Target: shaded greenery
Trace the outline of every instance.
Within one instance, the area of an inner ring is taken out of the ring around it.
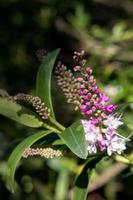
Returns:
[[[35,83],[35,79],[39,64],[40,64],[36,56],[36,51],[40,48],[46,49],[49,52],[56,48],[61,48],[62,52],[60,58],[70,69],[72,65],[72,50],[85,49],[89,65],[93,66],[94,72],[97,77],[100,87],[110,95],[113,102],[124,103],[133,101],[133,44],[133,11],[133,0],[118,0],[114,1],[108,0],[90,0],[86,1],[76,0],[71,1],[53,0],[35,0],[31,1],[15,0],[0,0],[0,46],[1,50],[0,59],[0,88],[4,88],[11,94],[15,94],[19,92],[34,93]],[[24,127],[6,119],[0,115],[1,120],[0,137],[0,197],[13,200],[24,199],[32,200],[37,199],[42,200],[51,200],[55,194],[55,199],[61,200],[69,198],[73,184],[72,180],[75,176],[80,173],[82,167],[82,160],[70,157],[69,159],[65,157],[61,159],[46,160],[39,158],[23,160],[16,174],[16,179],[19,184],[17,192],[12,196],[7,190],[4,184],[5,175],[6,161],[12,149],[21,141],[23,140],[32,129]],[[96,191],[107,200],[132,199],[133,195],[132,187],[133,181],[132,168],[126,168],[123,172],[112,180],[107,182],[102,188]],[[62,95],[59,95],[59,90],[53,80],[54,107],[58,114],[59,121],[63,122],[64,125],[68,125],[73,121],[79,117],[73,112],[71,106],[67,110]],[[130,134],[133,128],[132,122],[133,117],[132,112],[133,106],[131,103],[124,111],[124,119],[127,125],[121,132],[127,136]],[[96,171],[92,176],[94,179],[108,168],[114,165],[114,161],[109,160],[102,160],[98,166]],[[61,184],[60,186],[61,179],[64,184],[61,195],[59,196]],[[128,150],[132,149],[132,145]],[[79,164],[77,168],[76,163]],[[111,192],[109,188],[112,188]]]

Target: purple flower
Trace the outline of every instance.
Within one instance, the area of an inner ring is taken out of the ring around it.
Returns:
[[[92,123],[92,121],[86,120],[82,120],[82,124],[84,129],[86,142],[87,146],[87,149],[90,154],[95,153],[99,150],[103,152],[104,151],[106,150],[108,155],[110,156],[114,153],[116,153],[121,154],[126,148],[126,141],[127,139],[123,137],[118,135],[118,134],[114,128],[114,127],[106,126],[106,128],[102,128],[102,129],[98,127],[96,123]],[[116,127],[122,123],[118,122],[118,123],[115,127]]]
[[[106,112],[111,113],[117,108],[117,106],[113,104],[108,105],[104,106],[104,108]]]
[[[87,105],[83,105],[85,104],[81,105],[80,110],[81,112],[85,112],[87,109]]]
[[[110,104],[109,101],[110,100],[109,96],[100,91],[99,87],[96,84],[96,79],[92,74],[92,69],[88,67],[84,68],[76,67],[75,71],[79,71],[81,72],[80,77],[76,78],[79,82],[80,88],[80,95],[82,100],[80,106],[80,110],[84,115],[86,118],[86,120],[82,120],[82,124],[84,129],[86,142],[87,146],[87,149],[90,154],[95,153],[99,150],[100,151],[107,151],[107,153],[110,157],[113,153],[116,153],[121,154],[126,148],[126,138],[120,136],[117,132],[117,128],[124,123],[119,119],[122,117],[117,117],[113,115],[113,114],[117,107],[115,104]]]
[[[103,122],[104,125],[109,127],[112,128],[116,129],[121,125],[124,123],[121,121],[120,120],[121,116],[117,117],[114,117],[114,115],[108,115],[107,117]]]
[[[86,116],[88,120],[92,120],[92,124],[96,124],[102,121],[101,119],[104,119],[103,115],[104,116],[107,114],[112,114],[116,108],[116,105],[112,104],[109,104],[109,96],[108,96],[100,91],[100,90],[96,84],[96,80],[94,76],[90,74],[92,74],[92,70],[88,67],[89,68],[84,68],[81,72],[82,77],[77,78],[78,81],[79,79],[80,87],[80,93],[82,101],[80,108],[81,112]],[[88,105],[88,107],[84,106],[87,105]]]
[[[106,140],[103,138],[100,140],[98,140],[98,144],[100,151],[102,151],[106,150],[106,146],[107,144]]]
[[[99,102],[103,104],[109,101],[110,98],[108,98],[110,97],[102,93],[100,93]]]

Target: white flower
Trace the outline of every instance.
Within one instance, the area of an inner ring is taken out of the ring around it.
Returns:
[[[121,138],[117,136],[115,136],[109,141],[107,141],[108,145],[107,143],[107,152],[110,157],[112,154],[112,153],[116,153],[121,154],[126,148],[126,143],[125,139]]]
[[[97,151],[97,149],[94,143],[87,142],[87,150],[88,150],[90,154],[98,152]]]
[[[85,133],[85,137],[87,145],[87,150],[88,150],[90,154],[98,152],[97,151],[96,145],[98,136],[100,131],[99,128],[92,124],[90,121],[86,120],[82,120],[82,122],[84,129]]]
[[[90,154],[95,153],[97,152],[97,148],[101,151],[107,150],[108,155],[110,156],[114,153],[121,154],[126,148],[126,141],[130,140],[126,138],[125,138],[117,133],[116,128],[120,125],[124,123],[120,121],[120,116],[119,118],[115,118],[113,115],[109,115],[109,117],[105,120],[104,121],[104,125],[108,126],[105,128],[100,129],[100,128],[92,124],[91,121],[86,120],[82,120],[82,123],[84,128],[85,136],[87,147],[87,149]]]
[[[103,121],[103,124],[108,127],[111,128],[117,129],[117,128],[124,123],[121,121],[120,120],[121,116],[117,117],[119,118],[112,116],[114,115],[109,115],[106,120]]]
[[[91,122],[86,120],[82,120],[82,123],[84,128],[86,141],[88,141],[94,143],[97,141],[97,138],[99,134],[99,128],[92,124],[91,123]]]

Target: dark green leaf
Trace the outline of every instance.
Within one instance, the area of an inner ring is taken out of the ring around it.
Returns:
[[[58,49],[56,50],[51,53],[43,60],[41,64],[37,75],[36,86],[36,92],[37,96],[39,96],[42,100],[43,101],[44,101],[47,107],[50,108],[52,117],[54,117],[54,113],[52,104],[51,95],[51,80],[52,72],[55,62],[56,59],[58,55],[60,50]]]
[[[79,157],[85,159],[87,156],[87,150],[86,146],[85,135],[83,127],[80,121],[73,123],[70,127],[66,128],[65,131],[60,134],[59,135],[59,136],[64,142],[71,150],[74,153]]]
[[[132,104],[133,104],[133,102],[127,102],[129,103],[124,103],[120,104],[117,110],[118,113],[124,112],[124,110]]]
[[[90,159],[89,160],[78,177],[77,178],[75,184],[74,190],[73,192],[73,196],[72,200],[86,200],[87,196],[88,188],[89,180],[89,176],[92,170],[101,158],[95,157],[94,157]]]
[[[0,97],[0,114],[4,115],[4,116],[16,121],[27,126],[32,127],[41,127],[43,122],[38,119],[33,112],[32,112],[28,109],[27,109],[24,107],[20,105],[15,103],[15,102],[10,101],[4,98]]]
[[[24,151],[28,148],[34,143],[45,136],[51,133],[51,131],[41,131],[37,133],[30,136],[25,139],[19,144],[18,145],[13,151],[9,158],[7,166],[7,185],[10,191],[13,192],[14,192],[15,183],[14,181],[15,171],[18,164],[21,158]]]

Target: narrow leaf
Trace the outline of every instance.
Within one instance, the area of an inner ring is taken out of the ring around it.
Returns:
[[[118,113],[124,112],[125,109],[132,104],[133,104],[133,102],[126,102],[128,103],[124,103],[120,104],[117,110]]]
[[[9,158],[7,165],[7,185],[10,191],[13,192],[14,192],[15,184],[14,178],[15,174],[15,171],[18,164],[24,151],[28,148],[34,143],[45,136],[51,133],[51,131],[41,131],[37,133],[30,136],[25,139],[19,144],[18,145],[13,151]]]
[[[66,199],[68,187],[69,185],[69,174],[67,170],[60,170],[56,184],[55,193],[55,198],[53,199],[58,200],[62,200]]]
[[[60,50],[58,49],[56,50],[51,53],[43,60],[41,64],[37,75],[36,86],[36,92],[37,96],[39,96],[42,100],[43,101],[44,101],[47,107],[50,108],[52,117],[54,117],[54,113],[52,104],[51,95],[51,80],[52,72],[55,62],[56,59],[58,55]]]
[[[79,157],[85,159],[87,156],[87,150],[86,146],[85,135],[83,127],[80,121],[73,123],[70,127],[66,128],[65,131],[60,134],[59,135],[59,136],[64,142],[71,150],[71,151]]]
[[[74,187],[72,200],[86,200],[88,191],[89,177],[90,174],[92,170],[101,158],[95,157],[94,157],[90,159],[89,160],[78,177],[77,178],[75,183],[75,187]]]
[[[37,127],[41,127],[43,122],[38,119],[33,112],[26,108],[14,102],[10,101],[5,98],[0,97],[0,114],[5,116],[6,117],[7,117],[20,123],[27,126],[36,128]]]

